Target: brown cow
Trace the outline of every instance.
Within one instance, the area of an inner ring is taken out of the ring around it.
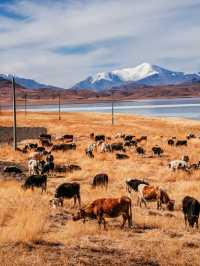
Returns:
[[[166,191],[165,191],[161,188],[153,186],[146,185],[144,184],[140,184],[138,188],[139,196],[138,201],[139,199],[140,206],[141,208],[142,202],[147,206],[147,201],[156,201],[157,203],[157,209],[162,209],[162,204],[165,204],[167,209],[170,211],[173,211],[175,202],[174,200],[171,200]]]
[[[89,205],[84,208],[81,208],[79,212],[75,215],[73,216],[73,220],[76,221],[82,219],[84,223],[86,219],[86,217],[88,217],[92,219],[97,219],[100,227],[103,221],[104,224],[104,229],[106,229],[106,222],[105,217],[113,218],[117,217],[121,215],[123,216],[123,222],[121,227],[123,228],[125,224],[127,219],[128,219],[128,224],[130,228],[132,225],[132,217],[131,200],[129,197],[123,196],[119,198],[104,198],[98,199],[94,201]]]

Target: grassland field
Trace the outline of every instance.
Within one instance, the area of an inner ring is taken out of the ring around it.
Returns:
[[[53,135],[73,134],[76,138],[77,151],[53,152],[56,164],[74,163],[80,165],[83,170],[48,178],[47,193],[41,194],[40,190],[24,192],[21,188],[21,182],[11,179],[7,180],[1,170],[0,175],[0,266],[16,265],[43,265],[47,266],[54,265],[167,265],[200,265],[200,231],[195,229],[186,230],[181,209],[181,201],[185,195],[191,195],[200,200],[200,170],[194,170],[189,174],[183,171],[172,172],[168,167],[168,161],[175,159],[180,159],[182,155],[189,155],[191,164],[200,161],[200,138],[190,139],[187,147],[172,147],[167,144],[168,138],[175,136],[179,139],[185,139],[187,133],[191,132],[200,137],[200,122],[192,120],[142,117],[131,115],[115,114],[115,125],[111,125],[111,114],[83,113],[63,113],[60,122],[56,113],[28,113],[27,116],[19,112],[17,116],[17,126],[43,126],[47,128],[49,133]],[[63,208],[53,209],[49,207],[49,200],[53,197],[56,187],[63,182],[78,181],[81,186],[81,196],[83,205],[88,203],[95,199],[103,197],[118,197],[124,195],[128,195],[125,188],[125,182],[126,178],[139,178],[147,180],[153,185],[157,185],[166,189],[172,199],[176,200],[175,211],[170,215],[165,211],[156,211],[156,203],[149,203],[147,209],[136,206],[137,195],[133,193],[131,194],[134,227],[121,229],[121,218],[108,219],[108,230],[100,230],[96,221],[89,221],[84,224],[80,221],[72,222],[71,215],[78,209],[73,209],[73,200],[66,200]],[[147,135],[148,141],[140,143],[146,152],[145,156],[140,156],[131,148],[127,153],[130,159],[124,160],[116,160],[114,153],[101,153],[96,151],[94,160],[86,157],[84,150],[91,141],[88,135],[92,132],[99,134],[104,134],[111,137],[114,143],[114,136],[119,132],[138,136]],[[7,144],[1,144],[0,149],[0,157],[1,165],[10,163],[19,165],[25,168],[25,173],[27,177],[27,161],[28,155],[15,150]],[[106,172],[109,177],[109,183],[108,190],[91,188],[91,182],[96,173]],[[0,116],[0,126],[12,126],[12,113],[3,111]],[[160,157],[152,156],[151,148],[156,144],[164,149],[164,154]],[[26,142],[31,142],[31,139],[18,143],[18,147],[23,147]]]

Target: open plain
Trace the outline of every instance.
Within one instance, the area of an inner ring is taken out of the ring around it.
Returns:
[[[148,118],[130,115],[115,114],[115,126],[111,126],[111,114],[81,113],[68,113],[62,114],[60,122],[56,113],[28,113],[27,116],[19,112],[17,116],[17,125],[21,127],[25,126],[46,127],[49,134],[58,136],[66,134],[74,134],[77,147],[76,151],[52,152],[56,164],[79,164],[82,170],[64,174],[57,174],[48,177],[47,192],[42,194],[40,189],[23,191],[21,187],[22,180],[16,180],[28,176],[27,165],[28,155],[12,149],[9,144],[1,144],[0,153],[0,265],[25,265],[148,265],[200,265],[200,232],[196,229],[186,229],[181,208],[181,202],[184,196],[188,195],[193,196],[200,200],[200,170],[194,170],[189,173],[181,170],[174,172],[169,169],[168,164],[170,160],[180,159],[182,155],[188,155],[192,164],[200,161],[200,122],[189,120]],[[60,183],[75,181],[80,183],[82,205],[89,203],[95,199],[103,197],[117,197],[123,195],[130,196],[126,191],[125,180],[132,178],[146,179],[150,184],[163,187],[175,201],[175,212],[156,211],[156,203],[149,203],[147,208],[137,206],[137,193],[132,193],[133,228],[129,229],[126,224],[124,229],[120,228],[122,218],[108,219],[107,230],[100,229],[96,220],[88,221],[84,224],[80,221],[74,222],[71,215],[78,209],[73,207],[73,200],[65,200],[64,207],[54,209],[49,207],[49,201],[54,195],[55,189]],[[148,140],[140,143],[147,153],[143,156],[139,156],[133,147],[125,152],[130,159],[122,160],[116,160],[114,153],[100,153],[98,149],[94,154],[94,160],[85,156],[85,148],[92,142],[89,137],[91,132],[111,137],[110,142],[116,142],[115,135],[120,132],[137,136],[146,135]],[[107,173],[109,177],[108,189],[91,189],[91,183],[93,178],[97,173]],[[189,140],[186,147],[172,147],[167,144],[167,140],[175,135],[177,139],[184,139],[190,131],[198,137]],[[2,171],[3,166],[16,164],[21,167],[24,171],[20,177],[7,175]],[[12,114],[8,112],[3,112],[0,117],[1,126],[12,126]],[[160,157],[152,156],[151,148],[157,144],[164,149],[164,154]],[[22,148],[27,142],[35,142],[35,140],[28,140],[18,143],[18,147]]]

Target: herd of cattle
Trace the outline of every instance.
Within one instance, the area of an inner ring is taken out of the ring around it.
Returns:
[[[55,172],[69,172],[81,170],[81,167],[73,164],[69,165],[58,166],[54,164],[54,157],[51,152],[60,150],[64,151],[69,150],[76,150],[76,145],[74,135],[65,135],[61,137],[52,139],[52,135],[44,134],[39,136],[39,143],[30,143],[21,149],[17,150],[28,154],[28,167],[29,175],[21,187],[25,190],[30,189],[34,190],[35,187],[41,188],[42,192],[47,190],[48,174]],[[87,218],[96,219],[101,226],[102,222],[106,228],[105,216],[113,218],[122,215],[123,219],[122,228],[127,220],[130,228],[132,225],[132,201],[130,197],[125,196],[118,198],[102,198],[94,201],[85,207],[81,207],[81,194],[80,183],[76,182],[69,182],[61,184],[56,188],[54,198],[50,200],[50,207],[54,207],[62,206],[65,198],[69,199],[73,198],[75,207],[77,200],[79,204],[79,211],[73,215],[73,220],[76,221],[82,219],[84,223]],[[141,136],[139,139],[132,135],[118,134],[113,138],[118,139],[121,141],[110,143],[113,139],[100,134],[95,136],[92,132],[89,137],[91,142],[85,150],[85,154],[90,158],[94,158],[94,153],[98,151],[101,153],[117,151],[116,155],[116,159],[125,159],[130,157],[125,153],[133,148],[137,154],[144,156],[146,152],[140,144],[142,142],[147,142],[147,136]],[[137,192],[138,200],[137,204],[141,207],[149,202],[153,201],[157,203],[157,209],[163,209],[163,207],[169,211],[173,211],[175,207],[175,200],[171,199],[165,189],[157,186],[153,186],[144,180],[136,179],[130,179],[125,182],[127,193]],[[198,227],[198,221],[200,210],[200,204],[194,197],[186,196],[182,201],[182,208],[185,220],[185,225],[194,226]],[[181,169],[187,171],[200,168],[200,161],[196,164],[189,164],[189,157],[185,154],[181,159],[171,161],[168,165],[173,171]],[[109,181],[108,175],[104,173],[100,173],[93,178],[92,187],[108,187]],[[177,147],[180,146],[187,146],[188,140],[196,136],[191,133],[187,135],[186,139],[178,140],[174,137],[167,140],[168,145]],[[161,156],[165,152],[161,147],[157,146],[152,147],[152,152],[154,156]],[[4,172],[11,173],[11,172],[22,173],[21,169],[15,166],[9,166],[4,168]]]

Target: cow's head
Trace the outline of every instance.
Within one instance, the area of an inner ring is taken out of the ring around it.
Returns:
[[[85,212],[82,208],[74,214],[73,215],[72,219],[74,220],[72,221],[77,221],[81,219],[84,219],[83,223],[84,221],[85,223]]]
[[[190,226],[193,227],[196,222],[197,224],[198,220],[198,216],[194,215],[190,215],[189,217],[188,215],[188,221]]]
[[[167,204],[167,208],[169,211],[173,211],[174,210],[175,200],[169,200],[169,202]]]

